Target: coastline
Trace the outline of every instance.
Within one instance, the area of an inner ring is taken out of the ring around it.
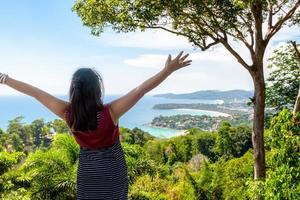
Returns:
[[[144,124],[144,126],[146,126],[150,128],[154,128],[166,130],[169,130],[173,132],[177,132],[172,136],[170,137],[173,137],[180,136],[188,134],[188,130],[186,129],[173,129],[165,127],[155,126],[154,126],[149,123],[150,124]]]
[[[172,110],[180,110],[185,111],[200,112],[208,112],[216,115],[217,116],[229,117],[233,115],[226,113],[217,111],[207,110],[198,109],[186,108],[177,108],[175,109],[169,109]]]
[[[190,132],[187,130],[179,130],[177,134],[172,137],[184,136],[188,134]]]

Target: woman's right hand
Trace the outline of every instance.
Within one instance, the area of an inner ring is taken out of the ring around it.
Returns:
[[[170,54],[165,64],[165,68],[164,69],[170,73],[171,73],[179,69],[187,66],[191,64],[192,60],[187,60],[186,62],[186,58],[190,55],[188,54],[187,54],[183,56],[181,55],[183,55],[183,51],[181,51],[177,56],[176,58],[172,60],[171,55]]]

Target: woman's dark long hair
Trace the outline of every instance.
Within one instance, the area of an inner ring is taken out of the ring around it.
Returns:
[[[95,130],[97,127],[97,111],[102,110],[103,108],[103,99],[104,93],[103,80],[101,76],[94,70],[90,68],[79,68],[73,75],[69,91],[70,106],[69,109],[68,125],[70,126],[71,130],[78,131]]]

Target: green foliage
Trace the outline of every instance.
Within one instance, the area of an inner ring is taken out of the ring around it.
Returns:
[[[193,132],[193,136],[191,136],[191,138],[193,142],[193,149],[194,155],[200,153],[206,156],[212,161],[216,161],[217,158],[215,153],[214,150],[213,151],[216,142],[216,138],[217,134],[216,133],[208,132],[203,132],[199,131],[198,134],[194,133]]]
[[[138,176],[140,176],[144,174],[148,174],[153,177],[159,169],[155,162],[149,158],[149,155],[145,152],[143,148],[138,145],[130,145],[125,143],[121,146],[123,146],[124,152],[126,156],[126,161],[128,169],[129,182],[132,183],[135,181]]]
[[[33,134],[34,140],[33,144],[34,143],[36,147],[40,146],[40,145],[42,142],[42,136],[45,135],[44,131],[45,123],[43,119],[39,119],[34,121],[33,121],[30,126]]]
[[[64,121],[59,119],[55,119],[52,123],[51,125],[55,132],[58,133],[65,133],[69,132],[69,129],[67,125]]]
[[[10,192],[12,193],[2,195],[1,199],[6,200],[30,200],[30,198],[26,190],[27,189],[21,188],[20,188],[15,191]]]
[[[78,159],[80,150],[79,145],[78,145],[73,137],[67,134],[56,134],[51,144],[51,148],[54,149],[58,149],[63,151],[67,153],[68,156],[68,160],[72,163],[70,164],[75,164]]]
[[[193,42],[202,44],[203,40],[213,31],[208,26],[215,27],[213,28],[220,27],[230,30],[237,21],[235,16],[240,9],[232,4],[230,1],[198,1],[194,0],[190,1],[176,0],[178,1],[142,0],[136,0],[131,2],[119,0],[111,1],[91,1],[77,0],[73,8],[73,9],[81,18],[84,24],[92,29],[92,34],[99,35],[105,26],[109,25],[118,32],[125,32],[134,31],[139,28],[143,30],[150,27],[160,27],[160,24],[171,24],[173,29],[179,32]],[[202,29],[195,29],[198,24]],[[185,11],[189,9],[189,13]],[[215,18],[211,18],[212,14]],[[189,27],[185,25],[189,23]]]
[[[250,127],[246,126],[239,126],[233,127],[227,122],[223,122],[217,133],[216,144],[214,148],[215,152],[221,157],[225,159],[229,159],[235,157],[239,157],[241,156],[252,147],[251,136],[251,131]]]
[[[9,152],[0,152],[0,175],[1,175],[6,172],[10,169],[15,165],[20,162],[21,159],[25,157],[25,154],[21,152],[7,153]]]
[[[266,181],[262,185],[262,189],[266,200],[267,199],[300,199],[300,186],[299,182],[300,178],[300,164],[299,160],[300,154],[300,117],[299,112],[295,117],[291,112],[287,110],[283,110],[277,115],[279,116],[274,117],[271,124],[269,145],[272,150],[270,154],[268,171]]]
[[[24,163],[15,171],[6,172],[2,177],[4,181],[5,194],[3,192],[3,198],[6,197],[18,195],[15,191],[23,191],[22,187],[26,190],[26,194],[32,199],[75,199],[76,195],[76,181],[77,159],[78,146],[70,135],[61,135],[59,134],[55,136],[54,141],[49,150],[36,150],[35,152],[31,152]]]
[[[223,182],[225,187],[224,188],[223,197],[225,197],[225,199],[249,199],[253,196],[249,193],[248,188],[249,182],[252,181],[254,175],[253,168],[253,154],[252,150],[250,151],[249,151],[241,157],[239,158],[232,159],[222,165],[218,166],[224,169],[223,177],[221,177],[225,180]]]
[[[129,144],[137,144],[143,146],[147,141],[155,139],[153,138],[155,137],[146,132],[138,128],[135,128],[131,130],[130,129],[121,127],[120,129],[121,137],[121,141],[125,142]]]
[[[216,139],[216,143],[215,150],[219,155],[222,155],[227,159],[232,157],[234,149],[233,148],[233,141],[231,137],[230,138],[231,127],[230,123],[226,122],[223,122],[219,130],[218,129],[218,134]]]
[[[31,124],[25,124],[21,121],[25,118],[21,117],[17,117],[14,119],[9,121],[9,124],[6,132],[1,130],[0,135],[0,147],[5,151],[12,152],[19,151],[23,151],[27,154],[38,148],[48,148],[52,139],[53,135],[51,132],[52,122],[45,123],[43,119],[34,120]],[[59,126],[63,127],[63,123],[61,123],[61,120],[54,120],[54,128]]]
[[[269,59],[270,65],[269,63],[269,68],[272,70],[267,80],[266,98],[266,102],[269,107],[274,108],[279,111],[285,108],[292,110],[294,106],[298,92],[299,86],[299,80],[300,76],[299,65],[295,51],[291,45],[285,45],[274,51],[272,55]]]
[[[262,7],[262,13],[263,19],[262,23],[267,23],[267,17],[269,13],[268,1],[257,1],[251,0],[243,1],[239,0],[229,1],[225,1],[213,0],[209,1],[189,0],[174,0],[170,1],[164,0],[135,0],[131,1],[115,0],[102,1],[90,0],[76,0],[73,9],[81,19],[84,25],[90,27],[92,35],[98,35],[103,32],[105,27],[110,27],[117,32],[132,32],[139,29],[143,31],[147,28],[158,29],[162,29],[169,32],[186,37],[192,44],[204,50],[227,39],[227,35],[243,42],[248,38],[253,37],[253,28],[256,15],[253,15],[251,7],[257,8]],[[295,1],[277,1],[272,1],[272,9],[277,11],[273,18],[274,22],[280,19],[287,13],[280,11],[295,4]],[[291,21],[296,22],[300,14],[298,10],[292,17]],[[213,40],[212,43],[209,39]]]
[[[22,120],[25,118],[23,116],[19,116],[14,119],[9,121],[9,124],[6,132],[10,134],[16,133],[21,136],[23,136],[24,135],[23,124]]]
[[[170,187],[170,183],[166,180],[161,179],[157,177],[151,177],[148,175],[143,175],[145,176],[140,176],[131,187],[130,189],[129,198],[131,200],[168,200],[167,196],[168,188]]]
[[[144,147],[146,152],[149,154],[150,158],[160,163],[167,163],[168,158],[167,157],[165,153],[165,147],[166,145],[164,141],[167,141],[163,139],[155,139],[157,140],[152,140],[147,142]]]
[[[158,199],[187,200],[210,199],[251,199],[256,194],[261,194],[267,199],[297,199],[299,195],[299,164],[298,159],[300,146],[299,142],[300,122],[300,116],[293,116],[289,111],[285,110],[273,118],[270,130],[266,131],[265,139],[267,154],[267,176],[264,182],[253,182],[253,161],[251,145],[251,130],[249,126],[233,126],[225,121],[217,132],[205,132],[198,129],[190,129],[186,135],[165,139],[155,138],[138,129],[131,130],[123,128],[121,130],[123,139],[122,144],[127,163],[129,179],[129,199],[147,199],[154,200]],[[30,152],[26,159],[24,153],[17,152],[13,153],[5,152],[0,152],[0,193],[2,199],[76,199],[76,174],[78,161],[79,147],[72,135],[68,134],[56,134],[48,148],[37,148],[34,152]],[[44,128],[53,123],[46,123],[42,126],[42,121],[36,121],[33,126],[29,125],[22,125],[21,129],[29,131],[31,136],[35,134],[30,131],[36,131],[43,135],[47,132]],[[6,132],[0,135],[1,142],[10,137]],[[20,136],[16,132],[11,135]]]
[[[21,116],[20,117],[16,117],[15,119],[9,121],[9,124],[6,133],[8,134],[6,138],[5,135],[3,135],[1,136],[9,140],[4,142],[7,144],[5,145],[9,151],[23,151],[25,142],[27,141],[30,136],[29,137],[28,131],[27,133],[25,129],[22,120],[25,118]]]
[[[253,174],[253,164],[252,153],[253,152],[249,151],[241,157],[232,159],[228,161],[221,160],[215,163],[211,164],[208,163],[202,166],[201,170],[192,174],[189,180],[192,184],[197,196],[201,199],[250,199],[250,194],[251,193],[247,192],[248,188],[248,182],[252,180]]]

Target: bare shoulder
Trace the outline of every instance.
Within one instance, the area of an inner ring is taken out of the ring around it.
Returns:
[[[60,115],[61,119],[63,119],[66,123],[68,121],[69,111],[70,113],[69,108],[70,110],[70,103],[65,101],[63,103],[62,112],[61,117]]]

